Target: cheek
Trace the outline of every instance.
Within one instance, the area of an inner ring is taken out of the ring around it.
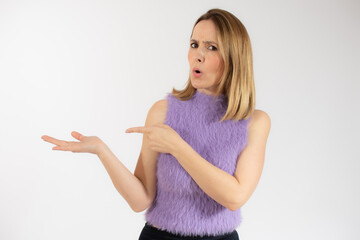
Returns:
[[[215,57],[214,57],[210,60],[212,60],[211,63],[211,68],[215,70],[217,72],[221,72],[223,67],[223,62],[221,58],[217,56]]]

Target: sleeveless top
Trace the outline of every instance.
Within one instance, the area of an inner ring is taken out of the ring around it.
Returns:
[[[158,226],[163,230],[183,236],[202,236],[207,235],[212,236],[225,234],[233,231],[240,225],[242,218],[240,210],[232,211],[219,204],[203,191],[181,165],[174,156],[168,153],[159,153],[156,172],[157,180],[157,191],[155,199],[145,213],[145,220],[151,224]],[[220,123],[221,117],[225,114],[227,107],[227,98],[223,93],[214,100],[214,96],[203,93],[196,90],[191,99],[184,101],[178,99],[169,92],[166,97],[168,106],[165,123],[175,130],[199,155],[215,166],[234,176],[238,157],[245,146],[247,141],[247,126],[250,118],[238,121],[226,120]]]

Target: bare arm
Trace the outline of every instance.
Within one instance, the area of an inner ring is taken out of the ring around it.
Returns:
[[[119,161],[105,144],[102,146],[104,146],[98,155],[106,169],[114,185],[118,191],[124,198],[135,212],[139,212],[143,211],[149,207],[153,201],[156,195],[156,167],[158,155],[159,153],[151,149],[149,145],[149,141],[146,134],[144,134],[140,153],[134,174],[133,174]],[[165,121],[167,106],[166,100],[159,100],[150,108],[145,122],[145,126],[150,126],[157,123],[162,123]]]
[[[182,142],[174,152],[173,155],[204,192],[220,204],[232,211],[239,209],[250,197],[258,183],[262,171],[265,155],[265,150],[267,138],[270,130],[270,119],[266,113],[262,111],[257,111],[253,118],[252,126],[249,127],[249,140],[246,146],[239,156],[235,174],[233,176],[215,166],[203,158],[186,142]]]
[[[108,173],[115,187],[124,198],[132,209],[136,212],[140,212],[149,207],[156,195],[156,165],[158,154],[149,147],[149,142],[146,135],[144,133],[142,147],[134,174],[132,174],[112,152],[104,142],[99,138],[95,136],[85,136],[78,132],[74,131],[70,134],[80,142],[72,141],[67,141],[61,140],[45,135],[41,137],[43,140],[56,145],[51,149],[56,150],[77,152],[92,153],[97,155],[100,159]],[[154,124],[164,122],[166,114],[167,104],[166,100],[160,100],[154,104],[148,113],[145,125],[150,126]]]
[[[147,204],[147,198],[145,189],[141,181],[128,170],[116,157],[102,140],[95,136],[85,136],[74,130],[71,135],[80,142],[72,141],[67,141],[61,140],[45,135],[41,137],[43,140],[56,145],[51,149],[56,150],[78,152],[91,153],[96,154],[100,159],[107,171],[115,187],[128,203],[131,208],[136,212],[143,209],[144,204]]]
[[[98,154],[99,159],[100,159],[109,175],[114,185],[117,190],[123,197],[127,202],[134,212],[140,212],[143,208],[144,203],[147,202],[147,195],[146,190],[142,182],[127,169],[123,164],[113,153],[107,146],[108,145],[103,144]]]

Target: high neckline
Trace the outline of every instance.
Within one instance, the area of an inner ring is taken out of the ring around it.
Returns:
[[[220,94],[215,100],[215,95],[206,94],[197,90],[196,90],[194,94],[195,97],[200,98],[206,98],[211,100],[212,99],[216,101],[222,100],[221,101],[225,99],[225,95],[224,94]]]
[[[215,98],[215,97],[216,96],[203,93],[196,90],[193,96],[194,103],[199,107],[208,109],[210,111],[220,112],[224,111],[227,107],[227,103],[226,98],[224,94],[220,94],[219,96]]]
[[[198,90],[195,90],[195,94],[200,94],[208,96],[213,96],[214,98],[214,95],[207,94],[202,92]]]

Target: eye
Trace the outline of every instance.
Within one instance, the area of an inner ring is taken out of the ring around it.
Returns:
[[[214,46],[210,46],[209,48],[210,50],[215,51],[218,49]],[[211,48],[212,48],[213,49],[211,49]]]
[[[195,44],[197,47],[197,44],[195,43],[191,43],[190,45],[193,49]]]

